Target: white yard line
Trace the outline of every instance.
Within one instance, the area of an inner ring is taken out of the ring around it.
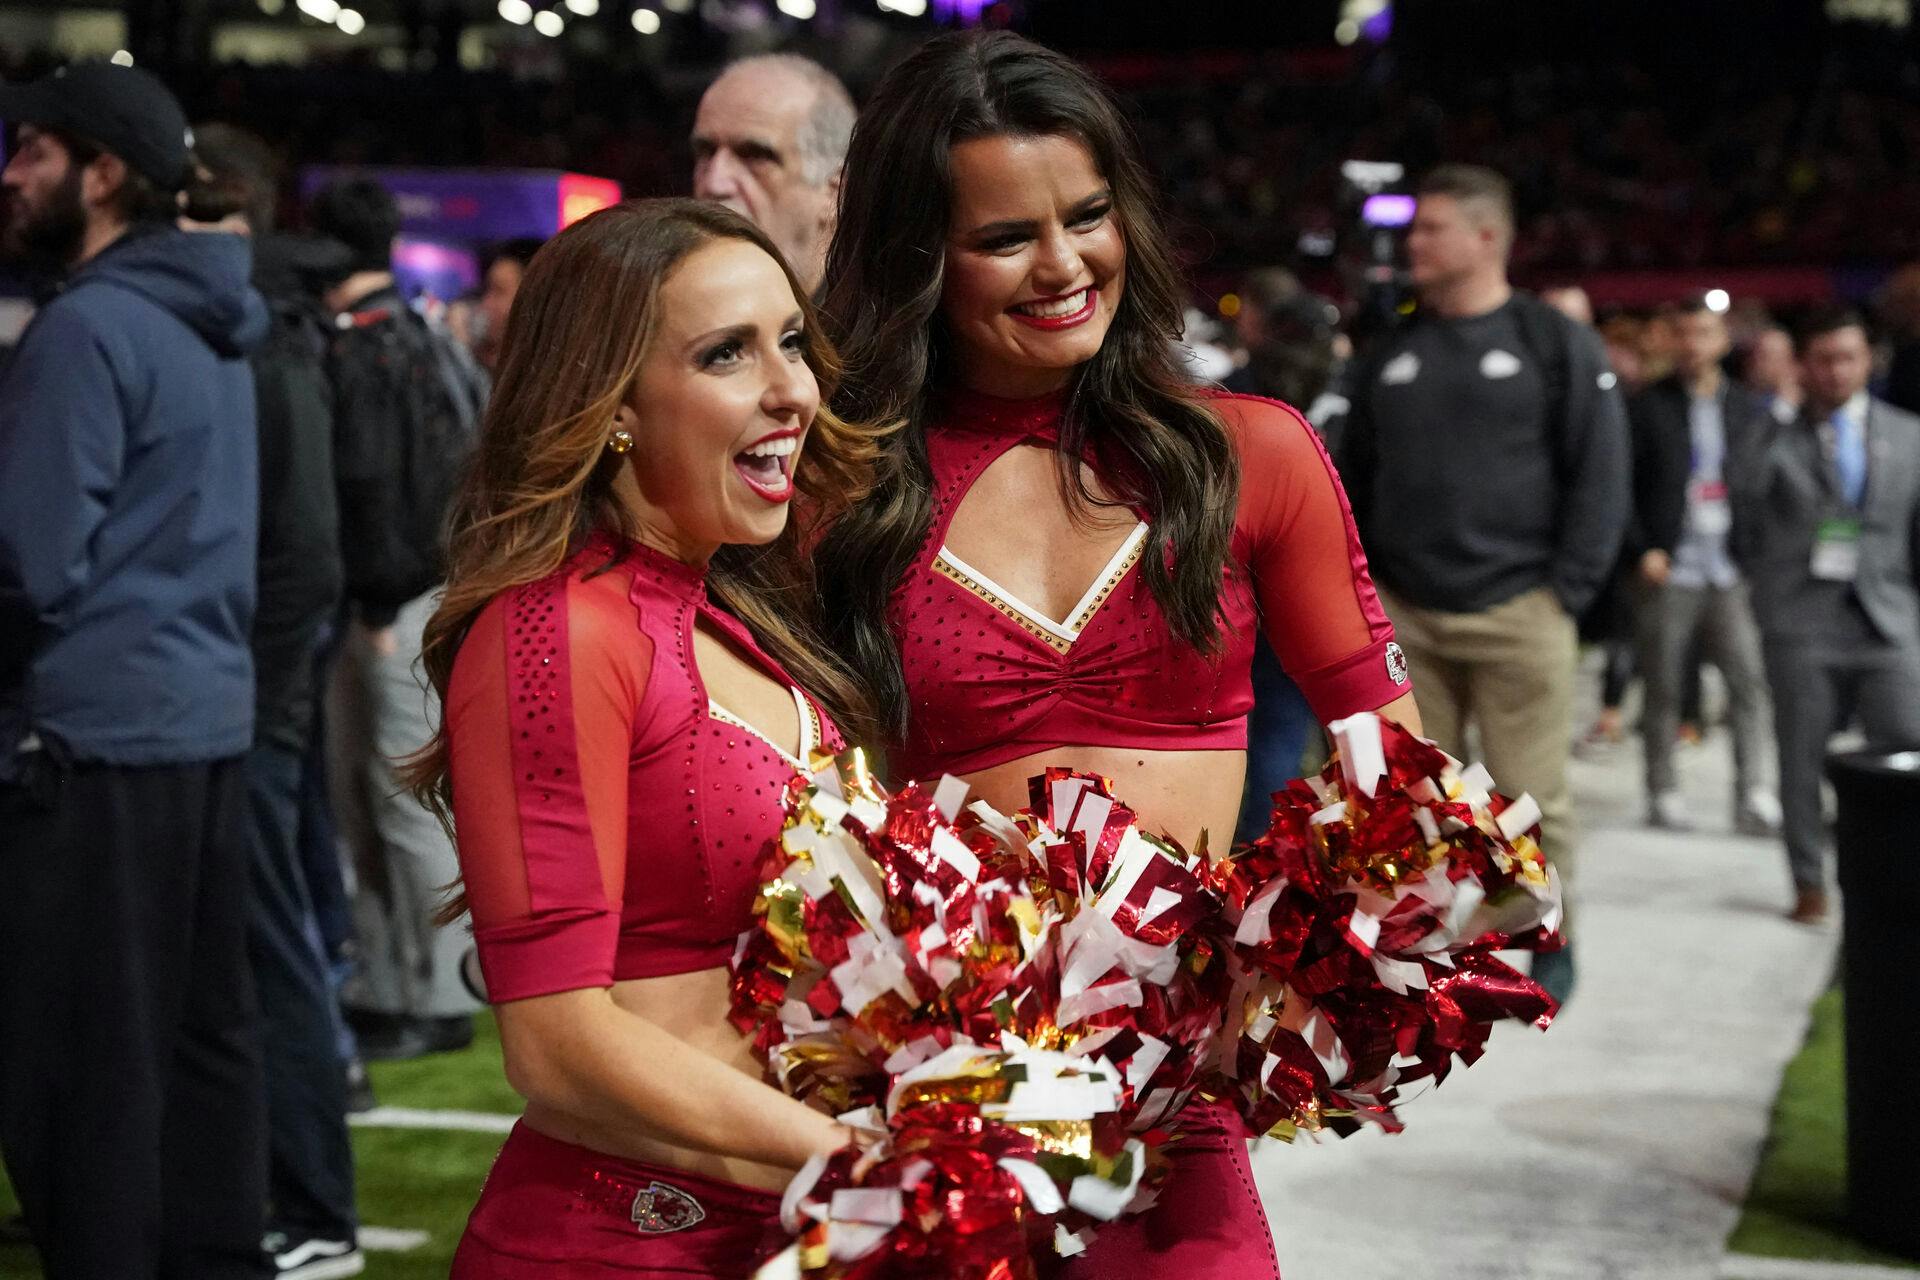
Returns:
[[[349,1124],[355,1127],[448,1130],[505,1134],[510,1131],[518,1117],[514,1115],[454,1110],[436,1110],[400,1107],[380,1106],[369,1111],[349,1116]]]
[[[420,1230],[370,1226],[361,1226],[357,1233],[358,1245],[363,1251],[388,1253],[397,1252],[408,1252],[419,1248],[430,1242],[430,1233]]]

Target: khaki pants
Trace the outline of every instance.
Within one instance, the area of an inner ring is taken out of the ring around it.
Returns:
[[[1569,938],[1575,844],[1567,775],[1577,648],[1576,624],[1547,587],[1525,593],[1479,613],[1454,613],[1413,606],[1381,589],[1380,595],[1407,658],[1426,735],[1454,757],[1470,761],[1465,741],[1470,727],[1478,732],[1478,753],[1503,795],[1531,794],[1542,811],[1542,848],[1559,873],[1568,903]]]

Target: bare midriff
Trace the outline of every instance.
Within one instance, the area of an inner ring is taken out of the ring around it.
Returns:
[[[765,1074],[749,1043],[727,1020],[729,971],[723,967],[679,974],[616,982],[611,991],[614,1002],[732,1068],[760,1081]],[[675,1144],[640,1126],[620,1127],[530,1103],[524,1121],[542,1134],[614,1156],[663,1165],[751,1187],[779,1193],[792,1180],[793,1170],[711,1153]]]
[[[1029,804],[1028,780],[1052,766],[1101,775],[1113,781],[1117,797],[1137,814],[1144,830],[1169,835],[1192,852],[1204,830],[1211,849],[1223,850],[1231,843],[1240,807],[1246,768],[1246,753],[1239,750],[1149,750],[1096,746],[1067,746],[1009,761],[963,777],[977,796],[1005,814]]]

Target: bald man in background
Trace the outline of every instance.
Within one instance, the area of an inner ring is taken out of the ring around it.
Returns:
[[[701,98],[692,135],[695,197],[722,203],[749,218],[773,239],[809,293],[818,291],[836,218],[841,175],[857,110],[845,87],[831,71],[797,54],[756,55],[730,64]]]

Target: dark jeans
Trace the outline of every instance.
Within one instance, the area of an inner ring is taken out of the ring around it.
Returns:
[[[331,627],[316,647],[314,686],[316,691],[301,782],[299,822],[299,855],[329,977],[335,1013],[335,1032],[339,1056],[344,1060],[358,1056],[355,1038],[339,1008],[339,994],[356,961],[351,901],[346,891],[338,831],[334,818],[327,764],[326,691],[338,651],[337,632]]]
[[[1300,689],[1287,677],[1263,636],[1257,644],[1251,670],[1255,705],[1249,717],[1246,784],[1235,836],[1236,842],[1247,842],[1265,833],[1271,821],[1271,795],[1299,776],[1308,738],[1319,726]]]
[[[266,1191],[265,1122],[258,1012],[247,957],[248,847],[243,764],[238,760],[160,767],[57,766],[39,752],[23,784],[0,787],[0,1149],[49,1280],[248,1280],[268,1273],[260,1247]]]
[[[270,1151],[270,1220],[272,1228],[295,1235],[352,1240],[355,1229],[353,1162],[346,1120],[346,1088],[336,1031],[338,1014],[299,848],[303,754],[284,745],[258,742],[246,761],[252,818],[254,906],[248,940],[263,1014]]]

